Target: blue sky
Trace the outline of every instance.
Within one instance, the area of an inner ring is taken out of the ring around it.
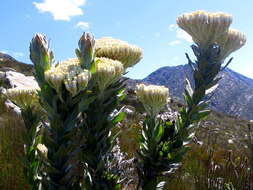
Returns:
[[[192,44],[189,37],[175,26],[177,16],[185,12],[191,12],[196,10],[217,11],[222,11],[233,15],[233,22],[231,27],[238,29],[246,34],[247,38],[247,42],[245,46],[231,55],[235,58],[229,67],[234,70],[253,79],[253,28],[252,15],[253,0],[179,0],[125,0],[3,0],[0,4],[0,16],[1,20],[0,41],[0,52],[5,52],[19,60],[26,63],[31,63],[29,59],[29,43],[33,35],[38,32],[47,35],[51,42],[51,46],[54,52],[56,61],[60,61],[75,56],[74,50],[77,46],[77,42],[83,31],[90,31],[98,38],[109,36],[127,41],[132,44],[136,44],[143,49],[144,55],[142,61],[130,69],[128,76],[132,78],[143,78],[160,67],[167,66],[173,66],[187,63],[184,52],[191,53],[190,45]]]

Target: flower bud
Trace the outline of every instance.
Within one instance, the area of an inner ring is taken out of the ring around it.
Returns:
[[[120,61],[123,65],[125,69],[129,67],[131,67],[137,63],[142,59],[142,50],[138,47],[134,45],[130,45],[126,42],[108,37],[107,37],[96,40],[96,44],[95,48],[96,54],[95,52],[96,57],[106,57],[111,59]]]
[[[96,58],[95,61],[96,72],[94,75],[96,81],[100,90],[101,91],[102,91],[110,85],[113,81],[117,79],[123,74],[124,70],[124,68],[121,62],[107,58]]]
[[[49,70],[52,63],[53,58],[53,54],[49,49],[49,43],[45,36],[44,36],[41,34],[35,34],[33,38],[30,43],[30,58],[34,64],[36,70],[41,70],[42,68],[42,72]]]
[[[166,104],[168,100],[169,91],[167,87],[161,86],[151,85],[147,86],[143,84],[139,84],[138,86],[137,84],[136,93],[137,97],[142,103],[147,113],[151,116],[156,116],[163,108]]]
[[[91,33],[87,32],[85,34],[84,32],[80,39],[78,43],[79,47],[79,50],[77,50],[77,55],[81,63],[80,62],[81,67],[86,69],[90,69],[90,65],[94,58],[94,51],[95,41],[94,37]]]

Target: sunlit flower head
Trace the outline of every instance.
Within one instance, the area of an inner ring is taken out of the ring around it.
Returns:
[[[124,68],[121,62],[107,58],[96,58],[95,61],[96,72],[94,75],[96,81],[100,90],[101,91],[102,91],[106,88],[114,81],[120,77],[124,72]]]
[[[225,40],[221,39],[216,42],[219,44],[220,44],[221,50],[220,57],[221,59],[225,59],[228,56],[233,52],[239,49],[244,45],[245,45],[246,41],[246,37],[244,33],[240,32],[239,30],[233,29],[229,29],[227,35],[227,36]]]
[[[38,97],[37,90],[39,90],[39,88],[25,88],[15,87],[17,88],[12,88],[7,90],[5,94],[7,97],[9,99],[17,105],[22,108],[26,108],[29,106],[39,106],[39,102]]]
[[[60,91],[63,84],[64,84],[66,88],[72,95],[73,96],[75,95],[82,90],[85,89],[91,76],[90,72],[86,69],[82,69],[77,58],[73,58],[65,61],[61,62],[54,67],[53,67],[49,70],[45,72],[45,78],[52,86],[58,92]]]
[[[182,14],[177,18],[177,22],[178,26],[184,30],[189,34],[190,34],[194,42],[200,46],[203,47],[209,46],[211,44],[215,43],[219,38],[223,38],[223,35],[226,35],[227,32],[229,27],[232,22],[232,16],[228,14],[220,12],[215,13],[211,13],[203,11],[194,11],[196,12]]]
[[[65,77],[65,73],[64,72],[59,70],[54,67],[51,67],[50,70],[46,71],[45,74],[45,80],[58,92],[60,91],[63,81]]]
[[[48,150],[46,146],[43,144],[38,144],[37,146],[38,152],[39,150],[41,154],[42,153],[43,156],[47,157]]]
[[[168,88],[167,88],[163,86],[149,85],[147,86],[143,84],[139,84],[138,86],[137,84],[136,92],[137,98],[143,103],[144,107],[148,114],[152,116],[156,116],[163,108],[166,104],[168,100],[169,92]]]
[[[120,61],[123,65],[125,69],[129,67],[133,66],[137,63],[142,59],[142,52],[141,48],[137,47],[138,46],[128,44],[127,42],[115,39],[109,37],[106,37],[96,40],[95,47],[95,53],[96,57],[106,57],[111,59]]]

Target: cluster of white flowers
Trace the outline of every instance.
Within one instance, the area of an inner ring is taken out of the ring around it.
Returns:
[[[88,70],[82,69],[79,63],[78,59],[74,58],[73,59],[69,59],[56,65],[56,66],[45,72],[45,78],[56,90],[58,93],[61,89],[63,83],[64,84],[67,90],[74,96],[79,92],[84,89],[85,89],[91,76],[90,72]]]
[[[39,144],[38,143],[37,148],[46,158],[47,156],[48,150],[46,146],[43,144]]]
[[[102,91],[107,87],[115,80],[119,78],[124,72],[124,68],[121,62],[107,58],[103,57],[101,58],[96,58],[95,61],[95,69],[96,67],[95,79],[97,83],[100,90],[101,91]]]
[[[186,13],[181,15],[177,18],[177,22],[178,26],[187,32],[192,37],[193,41],[201,47],[207,47],[212,44],[216,43],[220,46],[221,50],[221,54],[220,59],[222,61],[231,53],[235,51],[244,45],[246,41],[246,38],[244,34],[237,30],[229,29],[230,25],[232,22],[232,17],[231,15],[220,12],[215,13],[211,13],[203,11],[197,11],[190,13]]]
[[[112,37],[105,37],[100,39],[96,40],[95,47],[95,53],[96,57],[106,57],[111,59],[120,61],[123,65],[125,69],[134,65],[139,62],[142,58],[142,49],[134,45],[129,45],[127,42],[111,38]]]
[[[151,85],[147,86],[143,84],[138,84],[136,90],[136,94],[138,98],[143,104],[145,109],[149,115],[154,116],[155,116],[161,111],[168,101],[169,91],[167,87],[161,86]]]
[[[38,106],[39,104],[37,92],[38,89],[39,91],[39,88],[23,88],[17,87],[15,88],[11,88],[7,90],[5,94],[7,97],[9,99],[20,107],[25,107],[33,105],[34,106]]]

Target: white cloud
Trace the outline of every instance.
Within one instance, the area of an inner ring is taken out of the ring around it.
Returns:
[[[1,49],[3,50],[0,50],[1,53],[5,54],[9,54],[9,51],[7,50]]]
[[[168,45],[173,46],[181,43],[181,41],[179,40],[175,40],[168,43],[170,44]]]
[[[79,7],[86,3],[86,0],[42,0],[44,1],[40,3],[36,2],[33,2],[33,3],[38,10],[43,13],[46,12],[48,12],[52,14],[54,19],[57,20],[69,21],[73,16],[82,15],[83,13],[82,9]]]
[[[157,31],[154,35],[155,38],[159,38],[160,37],[160,33],[158,32]]]
[[[24,53],[20,52],[15,52],[14,51],[13,56],[17,58],[19,57],[23,57],[24,55]]]
[[[77,27],[82,28],[80,29],[85,30],[89,29],[89,25],[90,26],[88,22],[85,22],[81,21],[77,23],[76,26]]]
[[[170,24],[169,26],[169,30],[171,30],[171,31],[175,29],[176,27],[177,29],[177,25],[174,24]]]
[[[179,57],[173,57],[172,60],[176,62],[179,61]]]
[[[177,30],[176,28],[176,36],[178,39],[182,39],[188,42],[192,43],[193,41],[191,36],[183,30],[178,28]]]
[[[176,41],[184,40],[191,43],[193,42],[192,37],[187,33],[183,30],[179,28],[176,24],[170,24],[169,26],[169,30],[171,31],[175,31],[176,33],[176,38],[180,40],[178,40]],[[177,44],[179,43],[177,42],[173,42]],[[173,44],[171,45],[176,45],[174,44]]]

